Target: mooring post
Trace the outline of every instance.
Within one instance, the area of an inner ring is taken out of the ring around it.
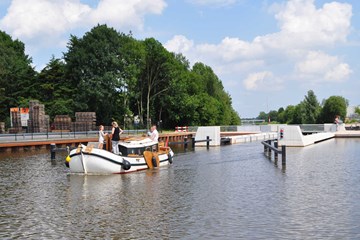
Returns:
[[[187,137],[184,137],[184,147],[186,150],[188,146]]]
[[[268,147],[268,153],[267,151],[268,156],[271,156],[271,148],[272,147]],[[267,143],[271,146],[272,142],[271,144],[271,140],[268,140]]]
[[[282,145],[282,165],[286,165],[286,146],[284,145]]]
[[[274,156],[277,161],[278,158],[278,152],[276,149],[274,152]],[[276,141],[274,141],[274,146],[277,150],[278,148],[278,142]]]
[[[263,143],[264,147],[264,153],[266,153],[267,149],[266,145],[264,144]]]
[[[195,149],[195,137],[192,137],[192,148]]]
[[[51,159],[51,160],[55,160],[56,156],[55,150],[56,148],[56,144],[55,143],[51,143],[50,145]]]
[[[208,135],[206,139],[207,139],[207,149],[209,149],[210,139]]]

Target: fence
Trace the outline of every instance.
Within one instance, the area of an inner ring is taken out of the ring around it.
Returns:
[[[278,143],[277,139],[273,140],[268,140],[260,142],[264,145],[264,153],[268,155],[268,157],[271,157],[271,151],[274,151],[274,157],[276,162],[278,158],[278,154],[281,154],[282,156],[282,164],[283,166],[286,165],[286,146],[284,145],[281,146],[281,150],[280,151],[278,147]],[[272,142],[274,142],[274,146],[273,147]]]
[[[42,140],[53,139],[73,139],[80,138],[97,137],[98,135],[98,131],[78,131],[74,132],[64,131],[59,131],[57,132],[33,133],[24,133],[4,134],[0,134],[0,142],[22,141]],[[141,133],[139,134],[144,134],[146,133],[146,129],[140,129],[136,130],[125,130],[123,134],[125,135],[136,134]],[[111,133],[111,130],[106,132]]]

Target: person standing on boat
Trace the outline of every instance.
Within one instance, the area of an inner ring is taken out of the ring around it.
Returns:
[[[118,125],[116,121],[112,122],[112,150],[114,154],[119,154],[119,149],[118,144],[120,139],[120,135],[123,131]]]
[[[104,137],[108,134],[103,132],[104,128],[104,127],[105,126],[101,125],[99,127],[99,140],[98,147],[99,149],[103,149]]]
[[[159,134],[157,130],[157,128],[156,124],[153,124],[151,127],[151,133],[150,137],[152,141],[158,142]]]

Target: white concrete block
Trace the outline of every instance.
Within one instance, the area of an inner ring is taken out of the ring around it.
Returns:
[[[204,127],[198,127],[195,137],[195,141],[202,140],[206,140],[206,139],[208,135],[211,140],[209,145],[212,146],[220,146],[221,141],[220,132],[220,126],[208,126]],[[207,143],[205,142],[200,142],[195,144],[197,145],[195,146],[206,146]]]

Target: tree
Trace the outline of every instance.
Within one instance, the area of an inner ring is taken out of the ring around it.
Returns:
[[[10,107],[17,107],[22,99],[32,98],[36,94],[36,89],[32,88],[31,87],[34,82],[36,73],[31,65],[32,61],[30,57],[25,54],[25,47],[23,43],[18,40],[12,40],[11,36],[0,30],[0,102],[2,107],[0,110],[0,119],[5,120],[8,116]]]
[[[303,123],[308,124],[315,124],[318,120],[320,114],[321,108],[316,96],[312,90],[309,90],[303,102],[304,111],[303,122]]]
[[[156,40],[152,38],[148,38],[143,42],[145,49],[145,63],[141,76],[142,89],[144,93],[146,100],[146,117],[147,127],[150,128],[151,119],[150,108],[150,103],[155,100],[155,98],[164,93],[169,89],[169,83],[171,79],[170,67],[171,59],[171,54],[163,47],[161,43]]]
[[[292,105],[288,105],[290,106],[287,106],[284,112],[284,116],[283,123],[292,123],[293,121],[296,109],[296,107]]]
[[[355,113],[359,115],[360,117],[360,107],[356,107],[355,109]]]
[[[61,115],[66,114],[72,116],[74,112],[74,102],[73,97],[75,89],[72,85],[71,81],[65,77],[65,64],[62,60],[52,57],[52,58],[44,69],[38,74],[36,83],[37,84],[33,86],[38,90],[36,98],[45,104],[47,114],[48,114],[52,120],[56,115]]]
[[[124,99],[120,97],[129,90],[127,88],[129,85],[126,79],[133,79],[133,76],[129,76],[133,71],[124,71],[130,64],[133,68],[132,61],[124,52],[124,46],[127,46],[122,39],[128,39],[132,37],[119,33],[115,30],[104,25],[98,25],[85,34],[82,39],[72,36],[68,45],[68,51],[64,56],[66,63],[66,76],[71,80],[76,91],[74,96],[75,104],[75,110],[80,111],[94,111],[97,113],[98,121],[102,123],[108,123],[113,119],[121,120],[127,111],[124,108]]]
[[[279,123],[286,123],[286,120],[285,111],[283,107],[282,107],[278,109],[278,113],[277,120]]]
[[[304,122],[305,116],[306,114],[305,109],[304,102],[300,102],[297,106],[296,104],[293,114],[293,118],[292,118],[289,123],[294,124],[303,124]]]
[[[346,111],[348,104],[347,100],[344,98],[340,96],[332,96],[325,100],[324,105],[321,112],[321,122],[324,123],[332,123],[334,120],[336,115],[338,115],[343,119],[345,119],[346,115]]]
[[[268,121],[268,114],[263,111],[261,111],[256,119],[261,119],[267,121]]]

